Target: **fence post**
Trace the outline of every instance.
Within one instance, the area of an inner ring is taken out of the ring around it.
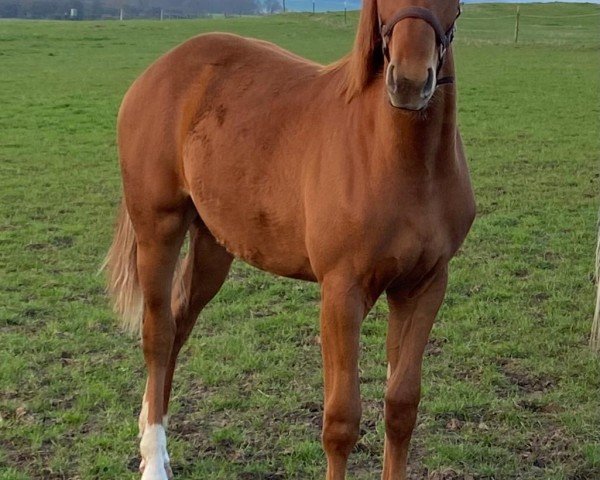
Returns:
[[[122,21],[123,21],[124,17],[124,9],[122,8],[120,8],[120,16],[119,20]]]
[[[312,11],[313,15],[315,14],[316,10],[315,0],[313,0],[312,5]]]
[[[347,1],[344,1],[344,23],[347,24]]]
[[[283,0],[283,12],[286,13],[286,0]]]
[[[514,38],[514,43],[517,44],[518,42],[519,31],[520,11],[520,6],[517,6],[516,11],[515,29]]]
[[[160,21],[163,21],[164,17],[164,11],[161,7],[160,14]]]

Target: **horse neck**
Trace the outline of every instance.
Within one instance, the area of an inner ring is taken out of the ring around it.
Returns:
[[[453,161],[457,133],[456,110],[456,90],[454,84],[441,85],[425,112],[407,112],[393,108],[385,97],[385,82],[382,75],[373,81],[370,93],[371,98],[364,100],[378,106],[374,120],[376,141],[380,150],[385,152],[384,157],[393,162],[402,162],[403,166],[424,169],[429,173],[435,170],[443,170],[454,167],[448,163]],[[440,76],[454,76],[454,67],[452,55],[450,51]]]
[[[398,111],[385,102],[380,102],[379,111],[375,125],[376,139],[382,149],[393,160],[399,159],[407,165],[412,164],[425,167],[430,170],[446,161],[454,150],[456,137],[456,117],[455,88],[449,84],[440,88],[432,102],[425,112],[410,112]]]

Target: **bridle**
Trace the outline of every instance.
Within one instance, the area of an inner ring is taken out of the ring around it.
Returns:
[[[430,9],[415,6],[405,8],[398,11],[388,22],[384,24],[379,15],[379,26],[382,43],[382,50],[385,59],[390,63],[389,45],[394,27],[401,21],[407,18],[413,18],[420,19],[428,23],[433,29],[435,33],[438,46],[438,61],[436,74],[437,80],[437,85],[448,84],[454,83],[454,77],[448,76],[449,77],[438,78],[443,66],[446,52],[454,38],[455,29],[456,22],[461,13],[459,5],[457,14],[449,29],[445,30],[438,19]]]

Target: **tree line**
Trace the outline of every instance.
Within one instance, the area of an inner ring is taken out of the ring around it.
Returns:
[[[282,10],[281,0],[0,0],[0,18],[62,19],[98,19],[119,17],[122,9],[128,18],[135,17],[160,17],[161,11],[168,17],[191,17],[206,16],[214,14],[235,15],[249,15],[265,13],[275,13]]]

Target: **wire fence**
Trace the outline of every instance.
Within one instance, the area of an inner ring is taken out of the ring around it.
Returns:
[[[550,4],[463,4],[463,12],[458,23],[462,40],[471,43],[481,42],[490,43],[543,43],[555,45],[560,44],[578,44],[582,46],[600,47],[600,6],[591,4],[565,4],[558,6]],[[316,13],[328,11],[343,11],[345,22],[356,22],[357,14],[352,12],[361,8],[361,0],[281,0],[286,12],[307,12]]]
[[[559,6],[541,3],[520,5],[496,3],[497,4],[463,4],[463,12],[457,23],[458,31],[457,42],[507,44],[521,44],[576,45],[588,48],[600,48],[600,5],[586,4],[563,4]],[[327,16],[328,21],[342,26],[355,27],[362,0],[279,0],[286,13],[305,13],[320,14],[326,12],[337,12],[337,15]],[[180,12],[158,9],[154,17],[162,19],[191,18],[203,15],[185,15]]]
[[[284,11],[289,12],[311,12],[315,13],[319,12],[336,11],[352,11],[361,9],[361,0],[294,0],[281,0]]]
[[[586,4],[563,4],[559,6],[541,3],[516,5],[496,3],[497,4],[464,4],[462,14],[458,21],[459,41],[470,43],[506,43],[526,44],[530,43],[556,45],[578,45],[586,47],[600,48],[600,5]],[[311,12],[344,10],[348,11],[360,9],[361,1],[323,0],[286,0],[286,11]],[[348,22],[356,21],[358,14],[352,13],[344,17]]]
[[[552,45],[569,44],[596,48],[600,48],[600,7],[585,6],[585,13],[577,13],[579,8],[573,10],[573,13],[549,13],[557,9],[550,6],[548,14],[543,14],[543,5],[537,4],[534,9],[511,6],[502,8],[497,15],[490,15],[490,12],[477,8],[467,9],[459,20],[460,37],[465,41],[471,43],[481,42],[525,44],[530,43],[539,43]]]

